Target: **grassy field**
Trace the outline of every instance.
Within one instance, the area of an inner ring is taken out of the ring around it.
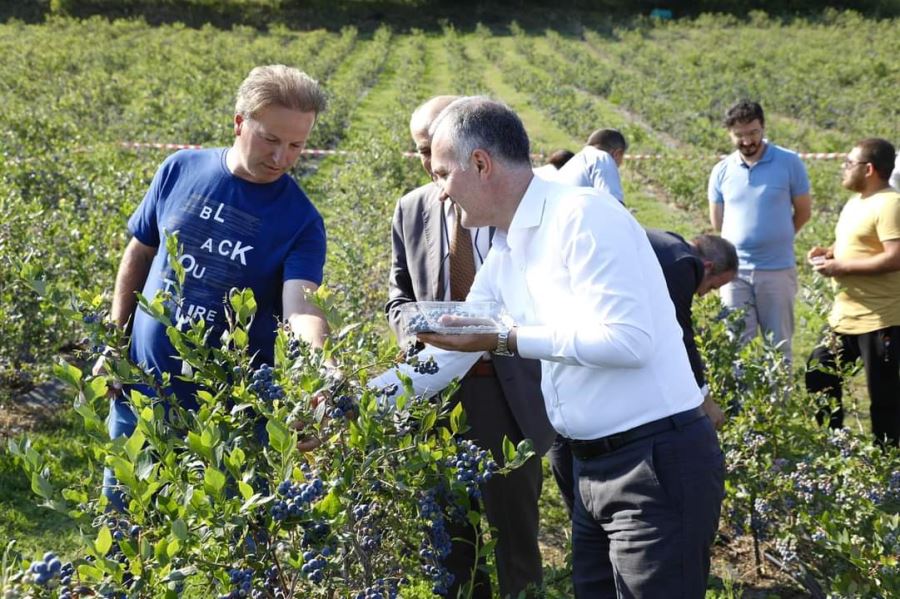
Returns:
[[[74,415],[57,404],[48,404],[47,413],[24,414],[14,406],[30,378],[40,383],[61,347],[80,343],[82,329],[55,313],[46,293],[23,282],[28,274],[62,291],[108,299],[117,260],[125,243],[124,220],[137,203],[164,151],[121,149],[121,141],[228,144],[232,91],[251,65],[274,62],[294,63],[322,80],[333,99],[310,144],[314,148],[346,150],[352,154],[307,159],[298,168],[298,176],[326,219],[331,244],[326,279],[348,298],[340,306],[350,319],[379,320],[386,289],[390,217],[395,200],[425,179],[417,162],[400,154],[413,149],[405,127],[411,109],[429,95],[483,93],[505,101],[522,116],[537,154],[565,147],[576,151],[592,129],[603,126],[621,128],[631,140],[630,152],[661,154],[656,160],[626,162],[623,172],[627,204],[642,224],[690,235],[707,231],[705,180],[718,154],[728,150],[727,136],[718,123],[725,106],[745,94],[759,99],[770,114],[769,138],[780,145],[806,152],[845,152],[862,135],[900,139],[900,20],[867,20],[853,13],[832,14],[830,20],[782,22],[757,15],[749,20],[707,16],[691,21],[591,29],[525,30],[514,23],[458,30],[446,24],[441,31],[395,31],[386,26],[369,35],[354,30],[297,32],[286,29],[152,27],[140,21],[54,20],[42,25],[0,24],[0,52],[9,57],[0,68],[0,88],[6,108],[0,116],[0,153],[8,165],[0,175],[0,212],[11,217],[0,226],[0,301],[0,409],[4,426],[36,422],[29,436],[35,447],[63,459],[54,475],[61,483],[83,477],[90,452]],[[60,516],[37,506],[30,486],[5,448],[0,448],[0,539],[17,539],[20,549],[30,554],[51,546],[65,554],[77,548],[80,534]],[[830,239],[838,209],[848,195],[838,185],[838,161],[809,161],[815,217],[797,239],[797,253]],[[552,479],[548,475],[541,503],[549,597],[571,596],[566,580],[567,522]],[[759,578],[734,546],[717,548],[714,596],[789,596],[789,582]],[[801,265],[802,294],[797,306],[796,369],[818,338],[830,290]],[[867,429],[868,407],[857,378],[849,424]]]

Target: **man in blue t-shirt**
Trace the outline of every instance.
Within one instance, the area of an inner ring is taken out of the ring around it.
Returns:
[[[186,273],[181,304],[173,309],[176,325],[203,319],[213,332],[208,339],[217,339],[226,325],[225,310],[230,289],[252,288],[258,307],[250,332],[249,348],[255,365],[273,362],[274,342],[279,322],[286,322],[295,336],[315,347],[321,347],[329,329],[323,314],[306,299],[322,281],[326,244],[323,219],[289,172],[299,157],[319,113],[326,107],[325,95],[317,82],[298,70],[281,65],[254,68],[238,89],[234,119],[235,140],[230,148],[179,151],[162,162],[142,202],[127,223],[132,236],[119,266],[110,317],[119,327],[132,329],[130,359],[155,375],[171,374],[171,389],[181,406],[196,408],[195,386],[176,377],[187,372],[166,334],[166,327],[143,311],[136,310],[136,291],[151,299],[159,291],[171,290],[175,279],[165,243],[166,236],[177,232],[182,251],[179,260]],[[109,427],[111,438],[132,433],[136,421],[126,398],[119,396],[112,401]],[[97,362],[95,373],[102,371],[102,363]],[[115,483],[107,476],[106,485]]]
[[[777,345],[787,360],[791,360],[791,340],[793,332],[793,304],[797,289],[797,281],[793,243],[795,235],[809,219],[811,210],[810,187],[805,167],[797,154],[767,142],[764,138],[764,113],[759,103],[742,100],[727,111],[724,123],[737,150],[722,160],[713,168],[709,181],[708,194],[711,222],[714,228],[735,245],[739,260],[738,277],[719,291],[722,301],[728,307],[745,309],[744,343],[755,336],[758,328]]]

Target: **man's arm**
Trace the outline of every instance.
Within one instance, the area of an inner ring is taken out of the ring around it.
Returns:
[[[884,251],[876,255],[865,258],[845,259],[827,259],[822,263],[813,266],[814,270],[826,276],[867,275],[874,275],[900,271],[900,239],[882,241]]]
[[[398,202],[394,212],[392,224],[392,260],[389,278],[389,298],[385,306],[389,325],[397,337],[401,337],[399,310],[399,306],[416,300],[407,261],[407,257],[403,231],[403,215],[401,203]]]
[[[711,201],[709,204],[710,216],[710,222],[714,230],[719,233],[721,232],[724,214],[724,203]]]
[[[133,323],[133,318],[137,304],[136,293],[143,289],[158,247],[143,244],[136,237],[132,237],[124,252],[117,272],[110,314],[110,318],[115,325],[129,333]],[[100,356],[92,368],[92,372],[96,377],[103,373],[103,367],[105,363],[105,356]],[[117,390],[111,388],[110,392],[113,396]]]
[[[683,343],[686,349],[691,368],[698,386],[705,387],[704,365],[696,344],[692,318],[692,309],[693,297],[703,278],[703,268],[701,263],[698,267],[696,261],[687,259],[680,259],[663,269],[669,293],[675,308],[676,318],[683,332]]]
[[[140,242],[136,237],[132,237],[123,254],[117,273],[111,309],[111,320],[119,327],[126,330],[130,330],[137,304],[136,293],[143,289],[145,283],[158,248]]]
[[[315,348],[322,348],[329,331],[327,320],[321,310],[309,301],[308,294],[313,293],[318,289],[318,285],[310,281],[301,279],[286,280],[283,285],[282,296],[283,313],[291,331],[301,339]]]
[[[802,227],[809,221],[811,214],[811,196],[807,193],[792,198],[793,210],[793,224],[795,232],[799,232]]]

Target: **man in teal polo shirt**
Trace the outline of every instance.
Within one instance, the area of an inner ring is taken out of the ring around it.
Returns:
[[[745,329],[742,341],[747,342],[760,330],[780,349],[787,360],[791,360],[791,340],[794,326],[793,303],[798,289],[793,242],[795,235],[809,219],[811,211],[810,185],[804,164],[796,153],[767,142],[764,138],[765,124],[763,111],[759,103],[743,100],[728,109],[724,123],[737,150],[718,163],[713,169],[709,181],[710,220],[714,228],[735,245],[739,260],[738,277],[720,289],[720,297],[727,307],[745,309]]]

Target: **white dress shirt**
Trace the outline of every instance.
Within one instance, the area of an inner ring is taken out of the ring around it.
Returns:
[[[535,175],[539,176],[546,180],[552,181],[556,179],[558,173],[558,169],[552,164],[546,164],[539,167],[536,167],[532,169]]]
[[[600,191],[606,191],[620,202],[624,204],[624,195],[617,166],[612,156],[604,151],[588,145],[576,154],[560,168],[555,177],[557,182],[580,187],[592,187]]]
[[[595,439],[701,405],[703,399],[692,373],[662,271],[644,231],[626,209],[607,194],[586,188],[575,188],[533,177],[507,232],[495,231],[492,250],[477,275],[467,301],[499,301],[517,322],[518,353],[523,357],[542,360],[542,390],[549,419],[557,432],[572,439]],[[415,393],[435,394],[466,372],[480,354],[447,351],[428,346],[419,357],[434,356],[441,369],[436,375],[417,375],[405,364],[399,369],[412,378]],[[370,386],[380,388],[399,380],[394,370],[372,380]]]

